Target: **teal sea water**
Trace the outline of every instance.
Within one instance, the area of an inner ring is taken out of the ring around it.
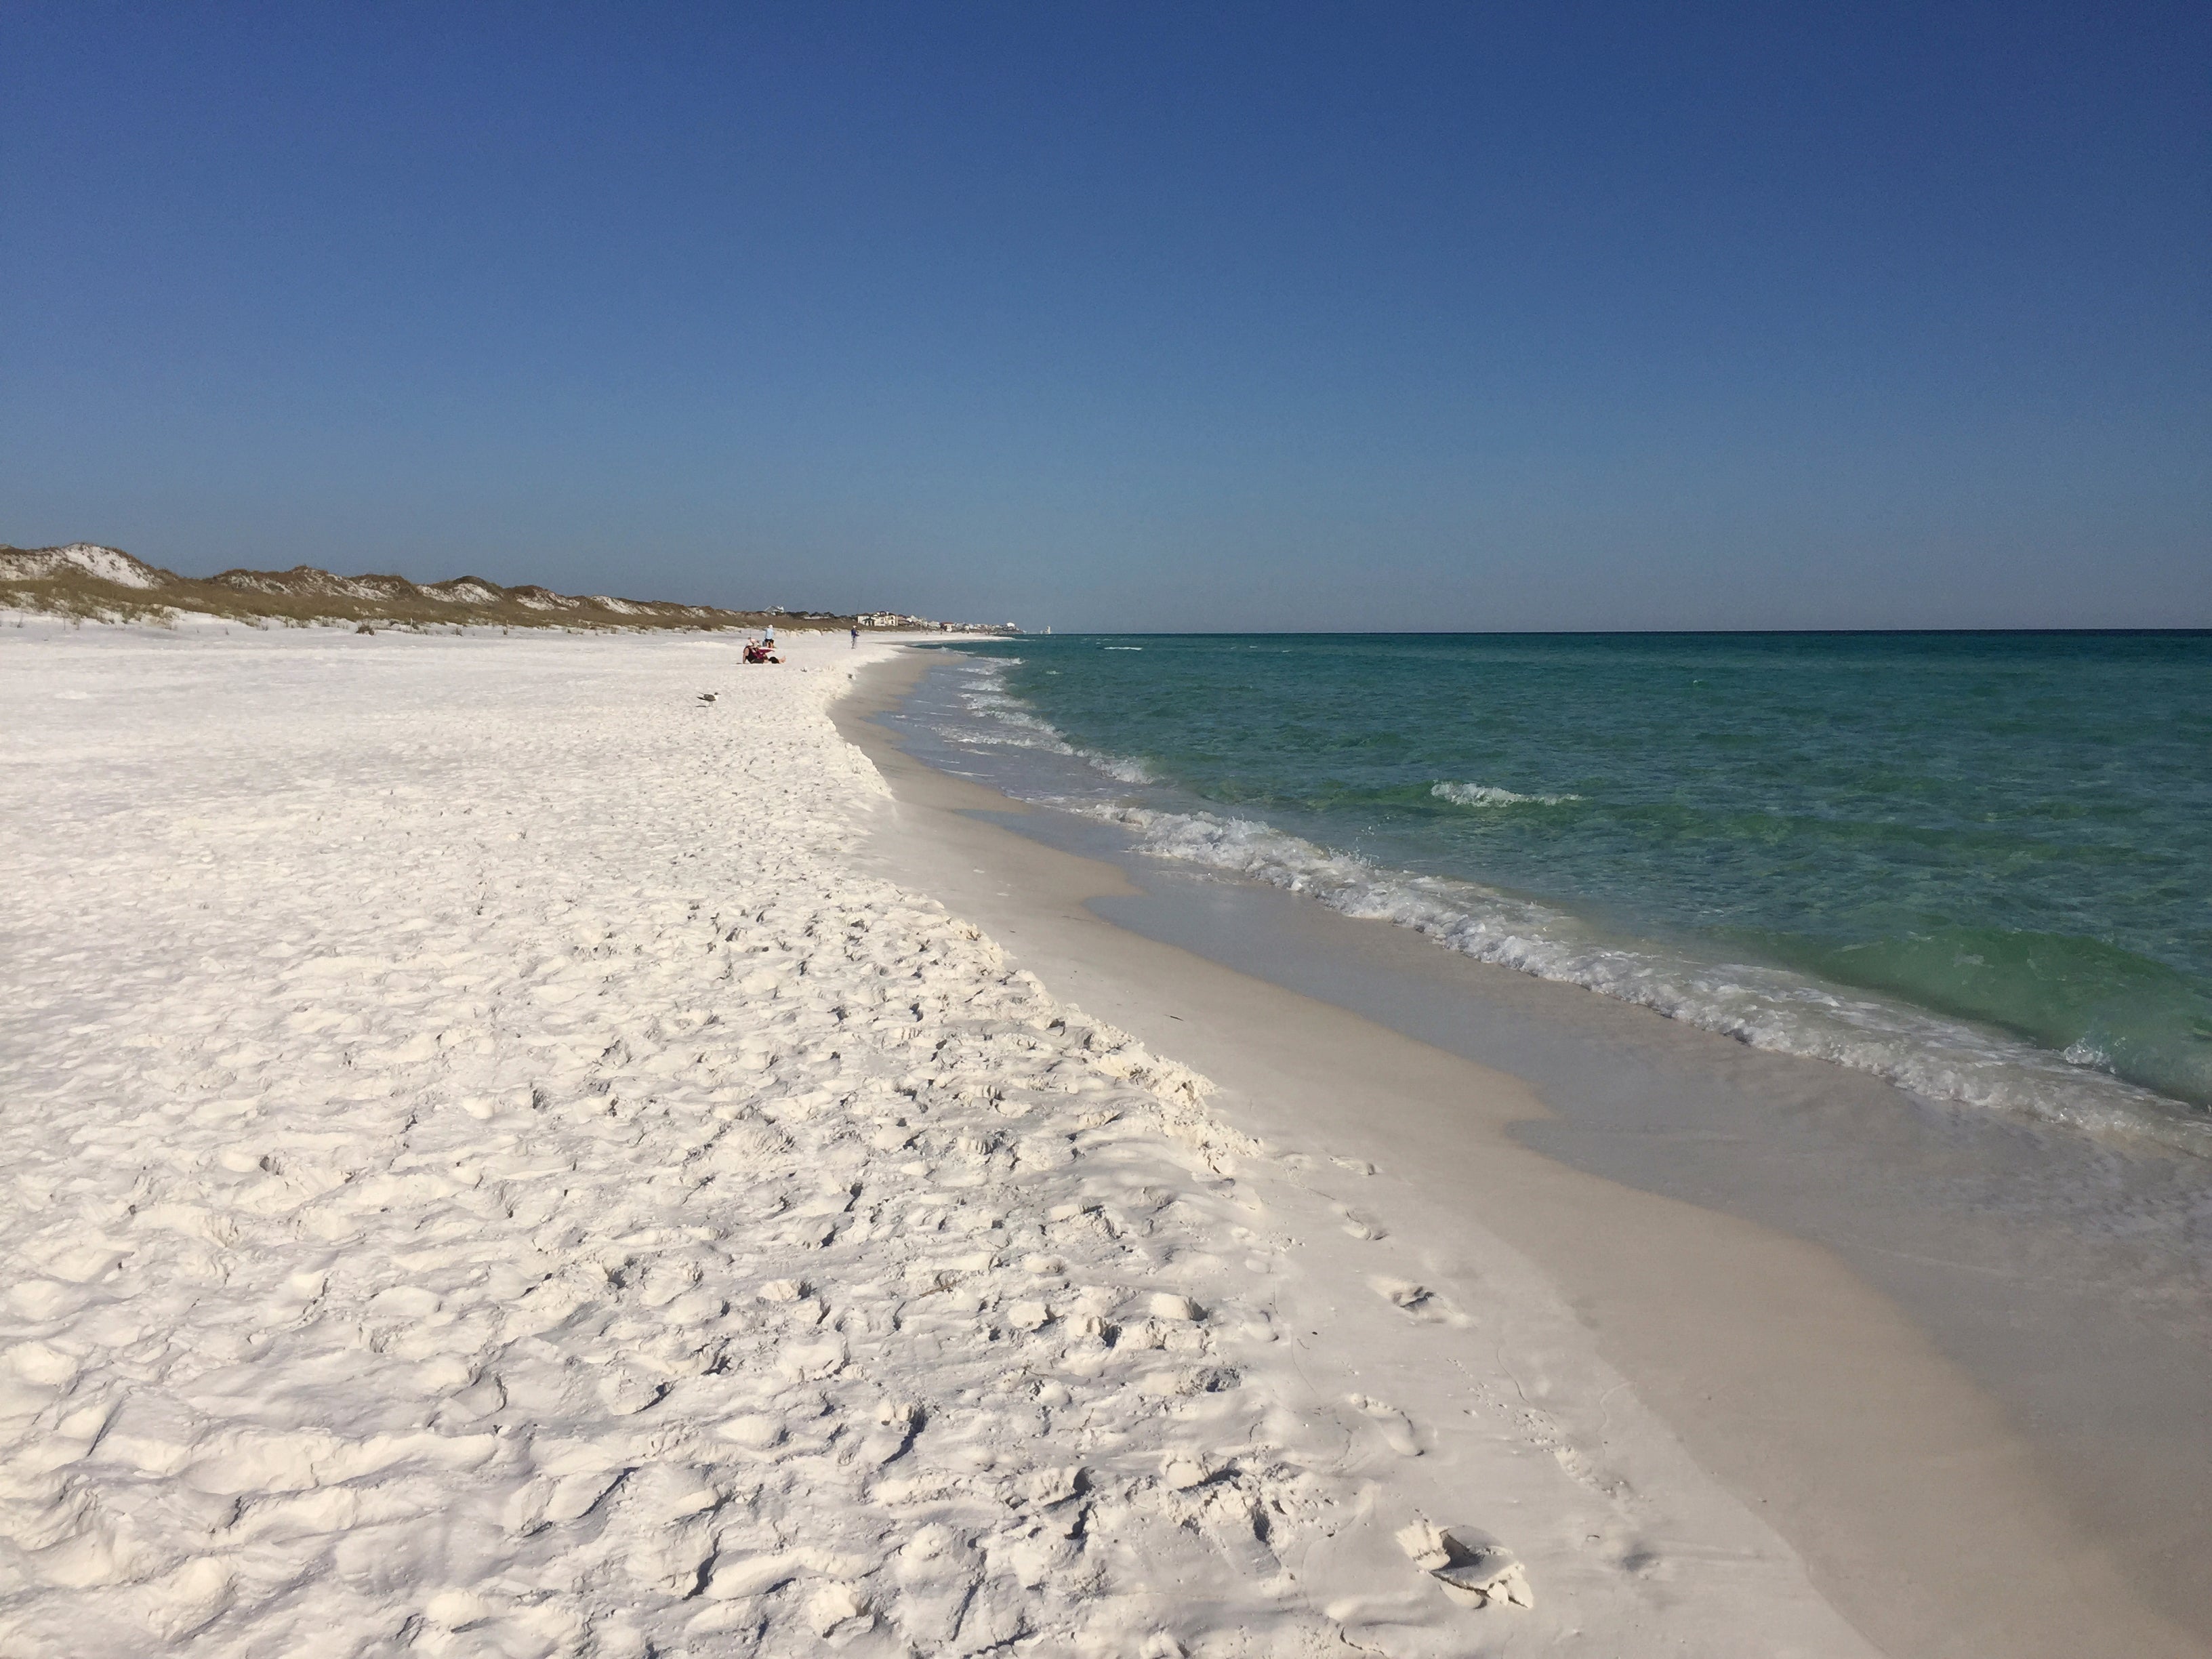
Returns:
[[[1876,1071],[1930,1096],[2139,1133],[2204,1152],[2212,1141],[2212,635],[1202,636],[1029,637],[967,646],[920,707],[946,756],[1005,788],[1122,823],[1152,852],[1289,887],[1352,914],[1390,918],[1470,954],[1636,1001],[1753,1042]]]

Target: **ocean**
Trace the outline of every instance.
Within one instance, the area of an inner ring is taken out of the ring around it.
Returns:
[[[1030,636],[954,645],[907,709],[944,764],[1021,798],[1120,824],[1144,853],[1287,888],[1352,915],[1391,920],[1468,955],[1633,1002],[1752,1044],[1873,1072],[1923,1096],[2212,1153],[2212,635],[2016,633],[1914,635]]]

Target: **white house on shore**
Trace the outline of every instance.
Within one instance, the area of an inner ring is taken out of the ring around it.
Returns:
[[[856,614],[855,622],[862,628],[905,630],[1012,635],[1022,631],[1017,623],[989,624],[976,623],[945,623],[906,614],[886,612],[864,612]]]

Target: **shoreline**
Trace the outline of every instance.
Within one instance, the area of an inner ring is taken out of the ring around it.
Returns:
[[[1340,1133],[1388,1167],[1420,1169],[1392,1201],[1425,1211],[1432,1240],[1464,1225],[1455,1200],[1542,1266],[1640,1394],[1698,1460],[1798,1548],[1820,1590],[1865,1634],[1890,1654],[2202,1653],[2205,1643],[2160,1613],[2068,1512],[2004,1410],[1929,1340],[1923,1328],[1832,1252],[1761,1225],[1572,1169],[1527,1144],[1557,1125],[1522,1085],[1365,1019],[1111,924],[1116,905],[1141,908],[1121,869],[1046,847],[1004,826],[1032,809],[915,761],[873,717],[894,706],[927,665],[911,652],[880,666],[836,710],[842,731],[874,759],[899,801],[900,850],[877,844],[879,863],[975,920],[1089,1008],[1213,1078],[1237,1127]],[[1353,921],[1308,905],[1297,928],[1383,956],[1445,954],[1387,924]],[[1334,1099],[1389,1097],[1389,1112],[1349,1122],[1314,1079],[1335,1078]],[[2057,1539],[2064,1580],[2031,1565],[2052,1558]]]

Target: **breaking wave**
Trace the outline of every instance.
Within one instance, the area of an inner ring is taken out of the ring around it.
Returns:
[[[1820,1059],[1875,1074],[1928,1097],[2027,1115],[2083,1129],[2140,1136],[2201,1155],[2212,1154],[2212,1127],[2179,1116],[2159,1095],[2095,1069],[2101,1057],[2082,1052],[2057,1056],[2029,1044],[1879,998],[1853,994],[1784,968],[1702,960],[1656,945],[1607,939],[1571,913],[1467,881],[1394,870],[1249,819],[1126,806],[1091,810],[1138,833],[1141,852],[1236,874],[1313,898],[1349,916],[1393,921],[1475,959],[1589,989],[1736,1039],[1754,1048]]]

